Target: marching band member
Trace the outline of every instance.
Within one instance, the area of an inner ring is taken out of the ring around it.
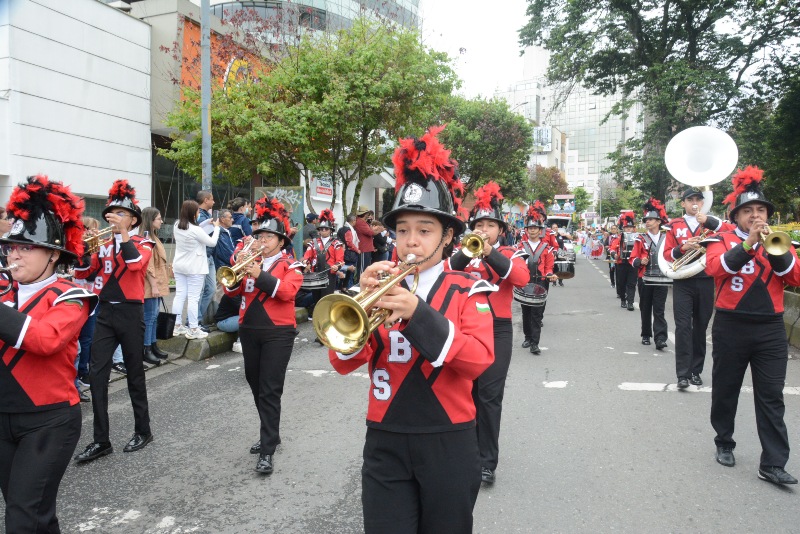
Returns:
[[[350,373],[367,363],[371,379],[362,480],[362,499],[365,533],[427,532],[472,533],[472,512],[481,483],[480,459],[475,424],[476,411],[472,396],[473,381],[493,362],[492,314],[486,293],[497,289],[493,285],[460,272],[448,270],[445,260],[451,256],[454,238],[462,233],[465,225],[455,215],[459,204],[454,192],[462,190],[455,163],[436,137],[443,127],[432,128],[420,139],[402,139],[394,157],[397,193],[394,209],[382,218],[387,227],[396,231],[399,258],[415,257],[419,278],[415,294],[410,293],[413,275],[389,289],[376,306],[391,311],[385,323],[377,328],[362,349],[350,355],[329,351],[330,362],[339,373]],[[362,273],[360,284],[363,292],[379,284],[379,272],[399,273],[393,263],[377,261]]]
[[[683,279],[673,279],[673,312],[675,324],[675,349],[677,385],[679,389],[685,389],[690,383],[699,386],[704,384],[700,376],[703,370],[706,351],[706,331],[713,312],[714,284],[710,276],[703,270],[693,276]],[[669,222],[663,256],[671,263],[690,251],[701,248],[703,226],[698,219],[704,200],[702,192],[690,187],[681,196],[681,204],[685,212],[683,217],[673,219]]]
[[[557,278],[553,272],[554,258],[552,249],[547,242],[542,240],[542,234],[545,230],[546,213],[543,204],[537,200],[528,210],[525,222],[525,229],[528,239],[520,244],[519,248],[525,255],[529,273],[529,283],[544,287],[546,292],[549,288],[549,281],[555,282]],[[539,346],[543,317],[545,306],[528,306],[521,303],[523,332],[525,339],[522,345],[523,348],[530,348],[530,352],[537,355],[541,353]]]
[[[223,290],[230,297],[242,296],[239,324],[239,333],[243,354],[246,379],[251,389],[260,420],[260,440],[250,448],[250,452],[259,455],[255,470],[266,475],[273,473],[275,448],[281,442],[279,429],[281,413],[281,400],[286,372],[296,337],[295,297],[302,283],[301,263],[295,262],[282,252],[290,238],[286,235],[285,218],[282,214],[282,205],[277,200],[265,197],[256,201],[255,208],[257,223],[253,229],[254,247],[261,247],[260,261],[254,260],[247,269],[247,276],[237,284]]]
[[[469,228],[483,239],[484,247],[479,256],[471,259],[461,249],[449,259],[451,269],[468,273],[498,286],[499,290],[488,295],[494,320],[494,335],[495,361],[475,382],[473,393],[477,410],[477,425],[481,462],[481,480],[489,485],[494,483],[499,453],[499,437],[503,395],[512,352],[513,334],[511,315],[512,287],[521,287],[528,283],[529,275],[521,252],[506,246],[500,246],[499,237],[508,231],[500,210],[500,202],[503,198],[499,185],[491,181],[474,192],[476,201],[469,218]]]
[[[616,264],[612,252],[616,246],[616,240],[620,238],[617,226],[612,224],[608,230],[608,235],[605,236],[603,242],[606,252],[606,259],[608,262],[610,284],[612,288],[616,288]],[[619,299],[619,292],[617,292],[617,296]]]
[[[8,235],[0,239],[2,251],[7,257],[13,278],[10,290],[0,297],[0,351],[0,485],[5,503],[5,528],[8,533],[61,532],[56,514],[56,502],[59,485],[78,442],[81,429],[81,411],[78,394],[74,385],[75,371],[74,363],[80,330],[97,303],[97,297],[85,289],[56,275],[57,266],[69,264],[83,253],[83,200],[73,195],[68,188],[41,175],[28,179],[13,190],[7,208],[15,222]]]
[[[312,239],[310,245],[305,252],[304,257],[305,263],[312,272],[327,272],[328,278],[328,284],[326,288],[315,290],[315,296],[314,305],[321,298],[334,292],[339,278],[338,269],[344,265],[344,245],[332,236],[335,228],[335,216],[331,210],[325,209],[320,213],[317,228],[319,236]]]
[[[657,350],[662,350],[667,346],[668,328],[665,316],[665,305],[668,293],[668,285],[647,285],[643,279],[644,275],[649,272],[661,274],[658,265],[657,250],[665,236],[660,230],[662,224],[666,223],[667,215],[663,204],[652,196],[644,206],[643,222],[647,231],[637,235],[629,263],[638,271],[638,284],[641,320],[641,336],[643,345],[650,345],[650,338],[654,336]]]
[[[797,480],[784,470],[789,457],[789,442],[784,418],[785,408],[783,396],[788,358],[788,347],[783,319],[784,303],[784,285],[800,286],[800,263],[791,244],[784,253],[769,253],[761,242],[762,237],[772,232],[766,222],[776,210],[760,190],[763,170],[750,166],[733,176],[734,191],[723,202],[731,206],[729,219],[737,224],[736,230],[722,232],[708,240],[706,271],[713,276],[716,287],[716,313],[712,329],[713,351],[711,422],[715,432],[716,461],[727,467],[735,466],[733,432],[739,397],[745,372],[749,363],[751,370],[757,428],[762,450],[758,472],[759,478],[778,484],[796,484]]]
[[[620,225],[624,230],[614,242],[612,252],[615,261],[616,285],[617,293],[621,301],[621,308],[626,308],[630,311],[634,311],[634,302],[636,290],[637,274],[629,262],[630,256],[632,251],[635,227],[635,215],[633,211],[626,211],[621,214],[620,219]]]
[[[100,306],[93,339],[90,369],[90,383],[94,421],[93,442],[74,458],[79,462],[87,462],[112,453],[108,411],[108,385],[114,351],[119,344],[122,348],[129,393],[134,413],[134,433],[122,452],[132,452],[142,449],[153,440],[150,424],[149,411],[143,361],[144,329],[143,303],[146,271],[151,257],[153,242],[133,231],[141,224],[142,216],[135,197],[135,191],[126,180],[116,180],[110,189],[107,204],[102,213],[113,229],[113,238],[75,268],[75,278],[86,279],[91,273],[96,273],[94,284],[99,290]]]

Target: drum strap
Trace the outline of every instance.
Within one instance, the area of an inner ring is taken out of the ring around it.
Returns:
[[[539,241],[537,250],[535,252],[527,241],[523,244],[528,254],[528,264],[531,282],[532,282],[541,278],[538,268],[539,259],[546,247],[542,241]]]
[[[315,250],[317,261],[315,267],[315,272],[322,272],[328,270],[330,267],[327,262],[327,257],[324,245],[321,239],[317,239],[315,242]],[[330,240],[329,243],[333,243]]]

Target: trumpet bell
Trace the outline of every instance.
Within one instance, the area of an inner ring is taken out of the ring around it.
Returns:
[[[793,246],[791,238],[788,233],[780,231],[774,231],[762,238],[764,248],[767,254],[778,256],[782,255],[789,251]]]
[[[482,238],[476,234],[467,234],[461,239],[462,253],[470,258],[474,258],[482,254],[484,247],[484,242]]]
[[[370,318],[363,306],[355,298],[342,294],[332,294],[320,300],[314,309],[313,325],[320,342],[327,347],[337,352],[347,355],[357,352],[365,345],[371,332],[369,325]]]
[[[681,131],[671,139],[666,148],[664,156],[666,167],[675,180],[693,187],[699,187],[710,186],[726,178],[736,167],[738,160],[738,149],[733,139],[726,133],[719,129],[707,126],[697,126]]]
[[[234,286],[239,280],[236,272],[231,267],[223,266],[217,270],[216,276],[217,282],[227,288]]]

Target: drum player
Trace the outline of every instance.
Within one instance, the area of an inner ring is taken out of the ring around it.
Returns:
[[[335,217],[331,209],[325,209],[320,213],[317,228],[320,237],[311,239],[310,246],[305,251],[303,260],[306,267],[306,271],[314,273],[326,273],[328,283],[324,288],[303,288],[311,289],[314,296],[312,307],[323,297],[334,292],[339,278],[339,270],[344,264],[344,245],[332,235],[335,228]]]

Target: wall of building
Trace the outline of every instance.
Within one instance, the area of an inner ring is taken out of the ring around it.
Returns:
[[[74,192],[90,197],[87,210],[90,214],[106,196],[111,182],[118,178],[128,179],[138,192],[142,206],[149,205],[151,162],[150,139],[150,27],[141,21],[95,0],[7,0],[0,3],[0,53],[7,68],[0,62],[0,71],[8,71],[5,93],[3,77],[0,73],[0,132],[5,126],[7,142],[0,142],[0,202],[5,203],[13,186],[28,175],[43,173],[71,185]]]

